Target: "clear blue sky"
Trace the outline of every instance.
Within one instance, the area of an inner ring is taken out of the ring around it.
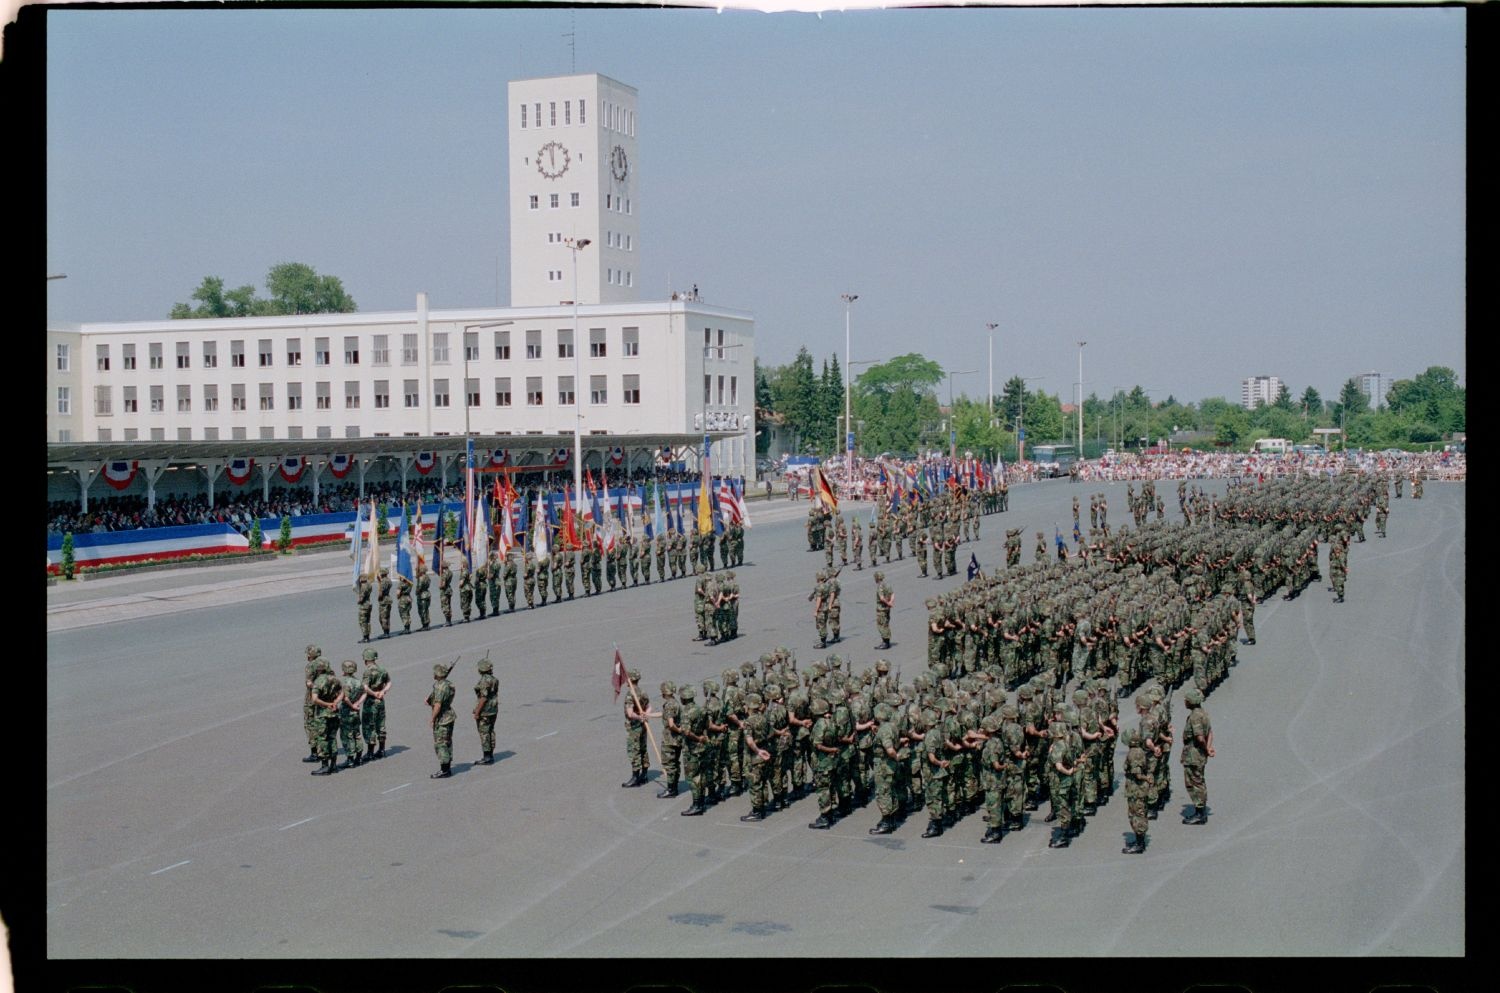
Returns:
[[[1404,378],[1436,363],[1465,374],[1465,12],[1461,9],[977,9],[775,14],[648,9],[638,10],[54,10],[48,19],[48,256],[48,318],[61,322],[161,319],[208,274],[260,288],[273,263],[296,260],[340,277],[363,311],[408,310],[423,290],[435,308],[509,303],[505,85],[509,79],[597,70],[639,89],[640,286],[645,300],[697,283],[705,301],[754,313],[762,363],[783,364],[805,343],[818,361],[845,346],[842,292],[859,293],[853,316],[855,360],[917,351],[956,371],[955,391],[985,395],[988,321],[995,321],[995,384],[1017,373],[1070,401],[1082,338],[1087,392],[1142,385],[1157,399],[1237,398],[1240,378],[1266,373],[1332,397],[1346,378],[1369,369]]]

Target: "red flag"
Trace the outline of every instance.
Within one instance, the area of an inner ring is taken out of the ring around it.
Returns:
[[[614,653],[612,676],[612,684],[615,702],[617,702],[621,689],[626,682],[627,676],[622,657],[617,647]]]
[[[574,510],[571,500],[566,500],[564,508],[563,528],[562,532],[563,546],[568,549],[576,549],[580,547],[575,524]]]
[[[814,465],[810,477],[810,488],[814,497],[819,499],[832,511],[837,512],[838,502],[831,486],[825,476],[820,466]]]

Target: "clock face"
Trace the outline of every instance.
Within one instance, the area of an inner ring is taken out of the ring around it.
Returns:
[[[546,179],[557,179],[567,171],[571,157],[567,148],[557,141],[549,141],[540,148],[537,154],[537,169]]]
[[[622,146],[614,145],[611,155],[611,170],[615,180],[624,181],[628,173],[628,161],[626,153]]]

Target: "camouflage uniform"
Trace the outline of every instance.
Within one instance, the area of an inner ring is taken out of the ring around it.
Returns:
[[[369,641],[372,610],[372,599],[373,585],[368,576],[362,574],[356,582],[356,594],[358,623],[362,636],[361,640],[365,642]]]
[[[630,685],[624,703],[624,717],[627,736],[627,754],[631,764],[632,774],[630,779],[623,783],[621,787],[636,787],[646,783],[649,769],[649,759],[647,749],[647,737],[649,698],[645,691],[639,686],[640,674],[637,669],[630,669],[628,675]]]
[[[379,571],[379,621],[382,628],[382,637],[388,637],[390,633],[391,599],[391,591],[392,583],[389,577],[389,567],[381,567]]]
[[[891,647],[891,639],[890,620],[893,597],[893,592],[890,587],[885,581],[883,572],[877,571],[874,576],[876,583],[876,602],[875,607],[877,631],[882,641],[880,648],[887,649]]]
[[[453,733],[456,717],[452,706],[456,690],[447,679],[449,667],[437,662],[433,667],[434,685],[425,702],[432,708],[430,721],[432,729],[435,750],[440,766],[439,772],[431,774],[430,778],[447,778],[451,776],[452,749]]]
[[[676,698],[676,685],[668,681],[661,684],[662,704],[662,740],[661,753],[664,787],[658,794],[658,798],[677,797],[681,760],[683,755],[684,739],[681,731],[682,707]]]
[[[367,758],[383,758],[385,753],[386,731],[386,707],[384,699],[391,685],[390,675],[378,662],[378,653],[373,649],[366,649],[363,656],[366,667],[363,679],[365,690],[361,719],[361,730],[367,752]]]
[[[495,748],[495,727],[498,714],[498,682],[492,671],[492,663],[486,658],[478,663],[479,680],[474,689],[477,699],[474,714],[483,755],[478,764],[490,765],[494,763],[493,755]]]
[[[346,756],[345,769],[360,765],[363,745],[361,738],[361,713],[358,707],[362,685],[357,675],[357,666],[353,660],[345,660],[342,664],[342,675],[340,679],[342,694],[338,710],[341,744]]]
[[[319,768],[311,771],[311,775],[327,775],[337,772],[337,735],[340,727],[338,704],[342,697],[343,687],[341,682],[335,677],[326,661],[319,658],[313,688],[315,726],[318,732],[317,749],[321,764]]]
[[[1203,704],[1202,694],[1195,689],[1188,689],[1183,700],[1190,711],[1185,722],[1183,744],[1180,757],[1183,768],[1184,785],[1195,808],[1193,813],[1182,818],[1183,824],[1203,824],[1207,822],[1207,796],[1205,770],[1207,759],[1213,755],[1211,722]]]

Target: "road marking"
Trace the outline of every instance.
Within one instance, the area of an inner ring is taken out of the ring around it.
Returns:
[[[192,860],[185,860],[152,872],[149,875],[154,875],[162,873],[181,866],[189,864]]]
[[[537,737],[533,740],[540,740],[543,738],[551,736],[556,734],[559,732],[556,730]]]
[[[277,830],[284,830],[307,823],[315,819],[317,815],[312,816],[284,826]]]
[[[382,795],[404,788],[412,784],[410,783],[406,783],[395,787],[390,788],[386,790],[382,791]]]

